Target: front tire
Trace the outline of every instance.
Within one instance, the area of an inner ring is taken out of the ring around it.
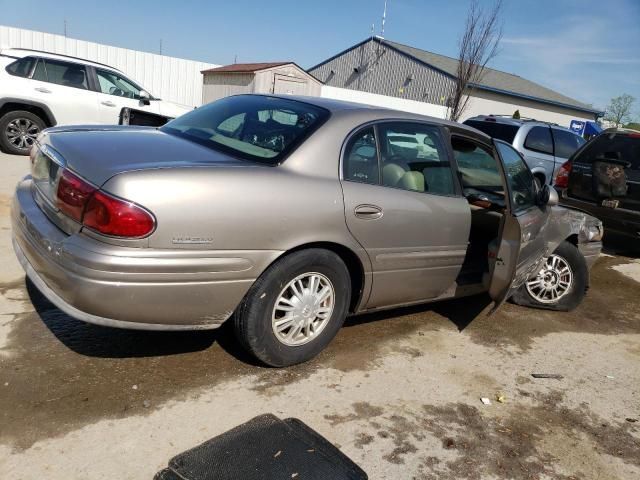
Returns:
[[[589,275],[587,263],[580,251],[570,242],[564,241],[558,247],[547,259],[544,266],[536,276],[529,280],[516,291],[512,298],[513,302],[520,305],[563,311],[570,311],[574,309],[580,304],[586,293]]]
[[[341,327],[347,314],[351,293],[351,283],[348,269],[340,257],[331,251],[320,249],[308,249],[292,253],[275,262],[255,282],[239,306],[234,319],[236,336],[245,349],[265,364],[276,367],[290,366],[310,360],[326,347]]]
[[[28,155],[38,135],[45,127],[44,121],[39,117],[31,112],[16,110],[7,113],[0,118],[0,145],[6,153],[21,155]]]

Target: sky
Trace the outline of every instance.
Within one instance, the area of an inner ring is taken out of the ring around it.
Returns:
[[[162,54],[220,64],[237,62],[294,61],[304,68],[313,66],[371,35],[373,23],[375,33],[379,35],[384,0],[216,0],[202,1],[150,0],[96,2],[73,0],[20,0],[20,9],[14,8],[17,0],[0,0],[0,24],[61,34],[66,20],[68,37],[158,53],[162,41]],[[503,35],[499,53],[489,66],[518,75],[599,108],[605,108],[612,97],[627,93],[635,97],[634,117],[640,120],[640,0],[503,0]],[[390,40],[446,55],[455,57],[470,0],[388,0],[384,37]],[[481,5],[490,7],[494,0],[480,0]]]

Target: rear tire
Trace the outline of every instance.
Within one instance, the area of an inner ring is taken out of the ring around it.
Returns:
[[[45,123],[39,116],[27,111],[16,110],[7,113],[0,118],[0,147],[7,153],[18,155],[29,155],[30,150],[40,132],[46,127]]]
[[[585,259],[576,246],[564,240],[547,260],[540,273],[520,287],[512,297],[513,302],[520,305],[563,311],[570,311],[574,309],[580,304],[586,293],[589,275],[588,267]]]
[[[351,284],[349,271],[340,257],[331,251],[320,249],[308,249],[292,253],[275,262],[258,278],[241,303],[234,317],[234,324],[236,336],[245,349],[265,364],[275,367],[289,366],[307,361],[314,357],[328,345],[341,327],[347,314],[351,295]]]

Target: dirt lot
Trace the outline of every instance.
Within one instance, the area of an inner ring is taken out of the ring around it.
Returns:
[[[279,370],[260,367],[238,350],[230,332],[160,333],[122,331],[92,326],[73,320],[48,303],[25,279],[11,251],[8,213],[13,186],[27,170],[27,158],[0,155],[2,175],[0,179],[0,471],[5,479],[149,479],[174,455],[262,413],[298,417],[332,441],[366,470],[371,479],[491,478],[624,479],[640,478],[640,340],[640,261],[623,255],[603,256],[594,268],[590,293],[580,309],[568,314],[527,309],[508,304],[492,317],[486,317],[488,299],[481,297],[353,318],[349,320],[327,351],[305,366]],[[560,373],[563,380],[531,378],[533,372]],[[483,406],[479,397],[490,397],[493,405]],[[505,403],[496,402],[496,395],[504,395]]]

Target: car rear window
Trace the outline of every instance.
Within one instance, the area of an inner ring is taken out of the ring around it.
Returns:
[[[488,121],[469,120],[463,123],[479,130],[494,138],[502,140],[508,143],[512,143],[519,128],[518,126]]]
[[[619,160],[629,165],[630,169],[640,171],[640,134],[635,135],[623,134],[602,134],[594,139],[579,152],[575,158],[576,161],[582,163],[591,163],[597,159],[612,159]]]
[[[271,164],[277,164],[289,154],[329,117],[329,112],[322,108],[299,101],[258,95],[239,95],[222,99],[192,111],[170,122],[160,129],[165,132],[176,135],[216,150],[222,151],[244,159]]]

